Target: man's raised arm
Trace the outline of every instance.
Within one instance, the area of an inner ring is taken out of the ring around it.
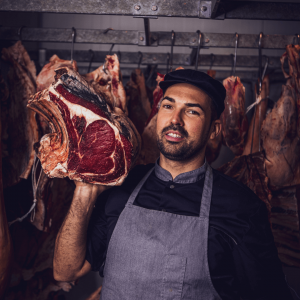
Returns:
[[[76,188],[74,192],[73,199],[70,208],[60,229],[57,236],[55,245],[53,265],[54,275],[55,280],[60,281],[73,281],[83,276],[91,270],[91,266],[89,262],[85,260],[86,250],[87,230],[90,218],[98,195],[109,187],[105,186],[97,185],[79,182],[76,182]]]

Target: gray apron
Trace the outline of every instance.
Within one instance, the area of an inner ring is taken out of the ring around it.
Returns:
[[[207,254],[209,217],[213,180],[212,168],[207,164],[199,217],[178,215],[162,211],[152,210],[132,205],[141,188],[153,170],[152,168],[140,182],[130,196],[126,205],[119,218],[109,243],[104,271],[104,276],[101,300],[164,300],[195,299],[212,300],[221,299],[213,286],[210,275]]]

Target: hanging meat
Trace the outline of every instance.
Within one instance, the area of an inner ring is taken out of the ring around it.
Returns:
[[[151,107],[150,102],[148,98],[144,75],[140,69],[135,69],[132,73],[129,81],[126,85],[126,91],[128,107],[128,116],[135,126],[140,134],[142,134],[144,130],[145,124],[151,112]]]
[[[57,55],[53,55],[49,60],[49,63],[44,66],[39,74],[36,79],[37,88],[37,92],[45,89],[48,88],[50,84],[54,81],[55,71],[56,69],[64,67],[72,68],[76,71],[78,71],[77,65],[76,61],[66,60],[60,59]]]
[[[142,148],[138,159],[136,164],[145,164],[154,163],[159,156],[160,152],[157,145],[156,124],[157,118],[158,106],[163,97],[163,90],[159,87],[159,83],[164,80],[164,75],[157,73],[157,85],[153,93],[153,103],[152,110],[146,124],[147,124],[142,135]]]
[[[116,54],[112,55],[107,55],[104,66],[101,66],[92,72],[82,76],[94,89],[97,93],[102,95],[110,106],[115,107],[122,109],[125,113],[127,112],[126,93],[122,83],[122,77],[119,63],[118,58]]]
[[[267,116],[262,126],[261,135],[263,147],[266,155],[266,166],[267,172],[271,185],[277,187],[299,184],[300,182],[299,154],[300,148],[299,138],[297,132],[297,125],[298,121],[297,112],[297,104],[295,90],[289,85],[283,85],[281,98],[276,103],[273,109]]]
[[[271,210],[270,199],[271,201],[271,192],[268,187],[268,178],[265,169],[265,160],[264,156],[262,152],[253,153],[253,154],[236,157],[231,161],[227,163],[218,169],[221,172],[241,182],[250,188],[266,205],[269,211]]]
[[[27,300],[38,299],[43,300],[56,299],[57,295],[60,290],[68,291],[72,288],[72,284],[67,282],[57,282],[53,277],[53,256],[56,236],[69,209],[72,199],[74,188],[67,179],[54,178],[51,186],[49,192],[52,196],[47,205],[47,225],[50,229],[49,232],[42,232],[32,225],[30,221],[25,220],[21,223],[17,222],[10,226],[10,230],[14,248],[14,260],[11,266],[12,278],[10,285],[6,292],[5,300]],[[18,191],[14,191],[15,197],[10,201],[14,201],[14,211],[17,216],[23,215],[31,204],[31,198],[27,196],[28,190],[23,190],[21,193],[20,186]],[[20,211],[21,207],[27,207],[25,211]]]
[[[4,298],[4,294],[9,283],[11,273],[12,253],[12,245],[7,220],[4,201],[2,183],[2,164],[0,159],[0,299]],[[1,75],[0,76],[0,101],[6,101],[9,96],[8,88],[6,84]],[[0,138],[1,136],[1,122],[0,124]],[[1,149],[1,142],[0,144],[0,151]]]
[[[300,74],[299,63],[299,55],[300,47],[291,45],[287,45],[286,52],[281,59],[282,65],[287,57],[289,65],[289,74],[284,73],[288,79],[287,84],[282,86],[282,93],[280,98],[276,103],[273,109],[267,116],[262,126],[261,135],[263,146],[266,156],[266,166],[267,172],[271,185],[275,188],[294,185],[300,183],[300,144],[299,140],[300,126],[300,101],[299,78]]]
[[[225,109],[220,118],[222,125],[223,143],[232,150],[233,153],[237,156],[242,154],[244,149],[244,142],[245,136],[247,132],[248,126],[247,118],[245,114],[245,89],[241,82],[239,77],[231,76],[223,81],[223,84],[226,90]]]
[[[134,126],[121,109],[110,105],[102,94],[97,94],[93,88],[78,73],[71,69],[64,67],[55,71],[55,81],[49,88],[39,92],[30,99],[28,106],[35,111],[41,114],[50,124],[52,133],[44,136],[38,146],[37,153],[45,173],[49,176],[62,178],[67,176],[71,179],[92,183],[110,185],[120,185],[125,179],[139,152],[140,146],[140,138]],[[112,99],[116,99],[116,92],[120,90],[119,82],[112,82]],[[116,65],[113,70],[117,69]]]
[[[4,188],[18,183],[22,178],[26,179],[30,173],[34,157],[33,145],[38,141],[38,129],[35,117],[35,112],[27,108],[27,103],[31,95],[36,92],[36,71],[34,63],[31,59],[20,41],[14,45],[2,50],[2,59],[9,64],[9,70],[5,79],[9,90],[9,96],[6,100],[1,102],[2,141],[2,161],[3,183]]]
[[[261,143],[260,133],[262,124],[265,118],[268,107],[269,89],[269,77],[268,75],[263,78],[261,93],[261,101],[255,106],[255,110],[249,126],[245,148],[242,155],[248,155],[248,154],[257,152],[262,150]],[[257,92],[257,86],[256,89],[256,97],[258,97]]]
[[[163,92],[161,88],[159,87],[159,83],[164,80],[165,75],[158,73],[157,72],[157,76],[156,80],[157,84],[156,87],[153,92],[153,103],[151,112],[146,123],[146,127],[148,125],[151,120],[155,115],[158,111],[158,107],[157,107],[159,103],[163,96]]]
[[[299,185],[286,187],[280,189],[272,192],[272,198],[271,202],[272,208],[270,220],[272,227],[271,227],[280,260],[287,265],[300,268],[300,226],[299,222],[300,216],[300,207],[299,196],[300,192]]]

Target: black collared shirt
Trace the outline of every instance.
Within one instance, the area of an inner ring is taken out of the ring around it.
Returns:
[[[210,272],[213,284],[222,299],[279,299],[293,299],[286,284],[269,224],[265,205],[250,189],[231,178],[215,170],[213,170],[213,189],[210,216],[208,242],[208,259]],[[173,181],[171,174],[156,163],[155,168],[141,189],[133,205],[155,210],[161,210],[176,214],[192,216],[199,216],[202,193],[206,166],[190,172],[180,174]],[[141,165],[134,168],[126,179],[122,186],[113,188],[101,194],[95,206],[89,226],[88,234],[86,259],[90,262],[94,271],[99,271],[102,276],[107,247],[118,218],[134,188],[142,178],[154,164],[145,166]]]

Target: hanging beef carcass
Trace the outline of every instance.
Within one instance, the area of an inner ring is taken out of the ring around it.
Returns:
[[[241,182],[247,186],[263,201],[264,201],[269,211],[270,211],[271,207],[270,202],[271,197],[271,193],[268,187],[268,179],[265,168],[265,160],[264,156],[262,152],[253,153],[253,154],[236,157],[231,161],[227,163],[218,169],[221,172]]]
[[[147,126],[154,116],[157,114],[158,110],[158,105],[163,96],[163,92],[161,88],[159,87],[159,83],[164,80],[165,75],[158,73],[157,72],[157,76],[156,80],[157,84],[156,87],[153,92],[153,102],[152,109],[147,121],[146,122],[146,126]]]
[[[112,107],[116,107],[122,109],[127,114],[127,110],[126,93],[122,83],[122,77],[119,63],[117,55],[107,55],[104,66],[101,66],[92,72],[81,76],[95,89],[96,93],[100,94],[104,97],[106,102]]]
[[[140,147],[140,138],[134,126],[121,109],[110,105],[103,94],[97,94],[93,88],[87,83],[85,79],[72,69],[65,67],[56,70],[55,81],[50,87],[34,95],[29,102],[28,106],[43,116],[50,124],[52,133],[44,136],[41,140],[38,147],[38,154],[45,172],[48,176],[62,178],[67,176],[71,179],[99,184],[114,185],[120,185],[126,177],[138,154]],[[120,82],[112,82],[112,99],[116,98],[116,93],[120,88]],[[124,103],[120,102],[122,107]]]
[[[255,106],[255,110],[249,126],[247,137],[244,150],[242,155],[246,155],[257,152],[262,150],[261,143],[260,133],[262,124],[265,118],[268,107],[269,87],[269,77],[270,76],[266,75],[263,80],[261,90],[261,101]],[[255,97],[258,97],[257,92]],[[255,92],[258,91],[256,87]]]
[[[2,180],[2,168],[1,166],[2,164],[0,160],[0,299],[4,298],[4,294],[9,283],[10,276],[11,272],[12,252],[12,245],[6,215],[4,199],[3,195]],[[1,75],[0,76],[0,101],[5,101],[9,98],[9,93],[8,88]],[[1,133],[1,122],[0,124],[0,135]],[[1,142],[0,144],[0,150],[1,148]]]
[[[38,140],[38,129],[35,117],[35,112],[27,108],[27,103],[31,95],[36,92],[36,71],[34,63],[31,59],[19,40],[14,46],[2,49],[2,59],[9,64],[9,70],[5,79],[6,79],[9,91],[9,96],[6,101],[1,102],[2,141],[2,160],[3,182],[4,188],[18,183],[22,178],[26,179],[31,171],[34,157],[34,151],[33,146]]]
[[[144,129],[142,136],[142,148],[138,159],[136,164],[145,164],[154,163],[159,156],[160,152],[157,145],[156,124],[157,118],[158,106],[163,97],[163,90],[159,87],[159,83],[164,80],[164,75],[157,73],[157,85],[153,93],[153,103],[152,110],[147,121],[147,125]]]
[[[38,299],[42,300],[51,299],[56,299],[59,290],[68,291],[73,286],[69,283],[55,281],[53,277],[53,256],[56,236],[69,209],[74,191],[74,187],[68,179],[54,178],[48,192],[52,195],[50,200],[47,204],[47,209],[46,226],[51,228],[48,232],[41,232],[29,222],[25,220],[21,223],[17,222],[10,226],[10,230],[14,248],[14,258],[12,266],[11,264],[12,278],[4,300],[25,300]],[[15,196],[12,200],[14,201],[14,211],[18,217],[23,215],[27,210],[22,213],[18,210],[23,206],[25,209],[24,202],[29,206],[32,201],[27,189],[22,191],[22,186],[18,191],[14,191]]]
[[[273,189],[282,187],[295,185],[300,183],[300,132],[300,120],[299,116],[300,112],[300,95],[298,79],[300,75],[299,62],[299,53],[300,47],[295,47],[292,45],[287,45],[287,51],[282,58],[288,58],[290,68],[289,75],[286,74],[287,79],[287,84],[282,86],[282,93],[280,98],[276,103],[273,109],[267,116],[263,123],[261,133],[262,143],[266,156],[266,164],[267,174]],[[281,60],[283,65],[284,59]]]
[[[57,55],[53,55],[49,60],[49,63],[44,66],[39,74],[36,79],[37,88],[37,92],[45,89],[49,87],[50,84],[54,81],[55,71],[56,69],[64,67],[72,68],[76,71],[78,71],[77,65],[76,61],[64,60],[60,59]]]
[[[231,149],[233,153],[237,156],[242,154],[244,149],[244,142],[245,136],[247,132],[248,126],[247,118],[245,114],[245,89],[241,82],[239,77],[231,76],[223,81],[223,84],[226,90],[225,109],[221,116],[223,140],[223,143]]]
[[[129,81],[126,85],[126,91],[128,107],[128,116],[135,126],[140,134],[142,134],[144,130],[146,122],[151,112],[151,106],[150,102],[148,98],[144,75],[140,69],[135,69],[132,73]]]

